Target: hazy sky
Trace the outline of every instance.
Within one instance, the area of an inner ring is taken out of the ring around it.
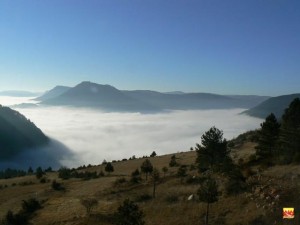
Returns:
[[[251,94],[276,95],[299,92],[300,72],[299,56],[300,50],[300,0],[294,0],[174,0],[16,0],[0,0],[0,90],[18,89],[43,91],[59,84],[72,86],[84,80],[88,80],[103,84],[110,84],[120,89],[151,89],[161,91],[179,90],[184,91],[211,92],[224,94]]]

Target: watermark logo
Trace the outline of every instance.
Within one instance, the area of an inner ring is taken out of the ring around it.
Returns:
[[[283,219],[293,219],[294,217],[294,208],[283,208]]]

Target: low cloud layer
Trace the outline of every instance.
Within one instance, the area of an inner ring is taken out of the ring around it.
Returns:
[[[75,155],[63,144],[57,140],[51,139],[46,146],[35,149],[25,149],[21,154],[17,155],[13,158],[8,161],[0,161],[0,170],[3,170],[7,168],[20,169],[26,170],[30,166],[34,169],[40,166],[45,169],[50,166],[54,169],[60,168],[63,164],[62,159],[67,159],[71,162],[72,160],[75,161]]]
[[[241,133],[253,129],[258,128],[262,120],[238,114],[244,109],[222,110],[208,110],[174,111],[169,113],[151,114],[127,113],[106,113],[95,110],[63,107],[42,107],[30,109],[16,109],[36,124],[48,136],[61,142],[74,153],[74,156],[68,155],[59,155],[61,161],[64,165],[72,167],[84,164],[100,164],[104,159],[108,160],[128,158],[134,155],[138,156],[149,155],[152,151],[156,151],[159,155],[181,151],[186,151],[196,143],[200,143],[201,139],[201,135],[211,127],[214,126],[224,131],[224,137],[228,139],[235,137]]]

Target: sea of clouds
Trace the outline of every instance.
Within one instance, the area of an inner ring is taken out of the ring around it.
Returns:
[[[201,143],[201,135],[211,127],[214,126],[224,131],[224,138],[231,139],[246,131],[258,128],[262,120],[239,114],[245,109],[217,110],[200,110],[174,111],[166,113],[151,114],[129,113],[108,113],[97,110],[90,109],[63,107],[37,107],[39,108],[16,109],[32,121],[48,136],[60,142],[68,148],[72,154],[61,154],[59,160],[62,164],[70,167],[74,167],[85,164],[100,164],[104,159],[108,161],[128,158],[134,155],[138,157],[146,155],[150,155],[153,150],[159,155],[183,151],[187,151],[197,143]],[[57,156],[58,149],[52,151]]]

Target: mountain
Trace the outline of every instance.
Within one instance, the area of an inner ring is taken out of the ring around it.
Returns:
[[[45,136],[42,131],[33,124],[30,120],[26,119],[23,115],[18,112],[7,107],[0,106],[0,162],[9,160],[13,158],[17,155],[24,152],[27,149],[32,149],[37,147],[46,145],[48,142],[48,137]]]
[[[252,104],[252,107],[256,106],[264,101],[265,101],[270,98],[270,96],[266,96],[250,95],[224,95],[231,98],[240,100],[248,102],[250,104]]]
[[[300,93],[298,94],[285,95],[281,96],[275,97],[270,98],[258,105],[250,109],[242,112],[246,114],[254,117],[265,118],[271,113],[275,114],[277,118],[281,118],[282,115],[284,111],[295,98],[300,98]]]
[[[34,100],[40,101],[44,101],[48,99],[54,98],[64,93],[70,89],[71,89],[71,87],[63,86],[57,86],[52,89],[43,94],[43,95],[36,98]]]
[[[34,97],[39,95],[39,93],[35,93],[26,91],[8,90],[10,91],[0,91],[0,96],[4,96],[19,97]]]
[[[146,90],[138,90],[134,91],[122,91],[127,95],[131,97],[150,104],[155,105],[161,108],[166,109],[176,110],[197,109],[217,109],[240,108],[248,108],[252,107],[265,100],[265,97],[260,98],[260,96],[253,97],[247,96],[227,96],[215,94],[207,93],[174,93],[164,93]]]
[[[163,92],[166,94],[186,94],[184,92],[180,91],[173,91],[169,92]]]
[[[207,93],[196,93],[172,92],[163,93],[149,90],[137,90],[131,91],[123,90],[119,90],[112,86],[108,85],[102,85],[90,82],[83,82],[72,88],[59,89],[61,94],[53,97],[48,95],[46,99],[41,102],[41,104],[48,105],[66,105],[80,107],[92,107],[110,111],[124,111],[145,112],[149,112],[165,110],[176,110],[199,109],[219,109],[242,108],[250,108],[255,106],[269,97],[263,96],[245,96],[239,95],[233,96],[229,96]],[[57,88],[55,88],[47,93],[50,93]],[[57,91],[56,94],[60,94]]]
[[[130,97],[125,94],[121,91],[109,85],[102,85],[86,81],[85,81],[70,89],[58,96],[41,102],[42,104],[49,105],[64,105],[80,107],[93,107],[100,108],[104,110],[115,111],[152,111],[161,110],[157,107]]]

